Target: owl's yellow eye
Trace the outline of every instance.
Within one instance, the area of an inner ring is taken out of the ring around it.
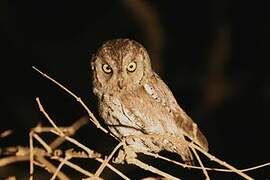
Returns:
[[[108,74],[112,72],[112,68],[107,64],[103,64],[102,66],[102,70],[106,73]]]
[[[127,71],[132,72],[134,72],[135,71],[137,66],[136,61],[135,63],[134,61],[130,63],[127,67]]]

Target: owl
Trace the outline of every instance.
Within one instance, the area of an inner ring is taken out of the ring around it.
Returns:
[[[104,120],[110,131],[114,136],[120,140],[126,137],[135,136],[156,134],[161,135],[170,134],[178,139],[177,143],[160,144],[156,142],[151,142],[151,140],[135,139],[131,139],[126,143],[130,146],[135,148],[153,152],[157,152],[164,150],[179,154],[186,164],[192,164],[193,157],[188,145],[188,141],[185,138],[185,134],[189,137],[198,145],[206,151],[208,151],[208,143],[205,137],[197,127],[197,124],[193,122],[191,118],[186,114],[178,104],[175,98],[169,88],[157,74],[152,70],[149,56],[145,48],[139,43],[133,40],[127,39],[114,39],[103,44],[92,58],[91,65],[93,81],[93,92],[98,98],[98,107],[100,115]]]

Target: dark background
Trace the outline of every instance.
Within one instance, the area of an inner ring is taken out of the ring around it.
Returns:
[[[39,122],[48,125],[46,120],[39,111],[35,102],[35,97],[39,96],[45,107],[58,125],[69,125],[86,113],[76,101],[66,93],[42,77],[30,67],[34,65],[67,86],[83,99],[92,110],[96,110],[96,100],[91,91],[90,72],[90,58],[100,45],[107,40],[121,37],[134,39],[143,44],[149,51],[154,68],[169,86],[180,104],[185,110],[197,123],[209,141],[211,153],[239,168],[244,168],[268,162],[270,158],[269,154],[270,88],[269,54],[270,34],[269,8],[264,1],[249,2],[227,1],[142,1],[113,1],[109,0],[81,2],[77,1],[68,2],[64,1],[11,1],[4,0],[0,1],[1,42],[3,51],[0,55],[1,63],[1,121],[0,132],[9,129],[13,129],[13,134],[5,139],[0,139],[0,147],[28,144],[28,131]],[[117,142],[89,124],[78,132],[76,139],[94,149],[105,154],[109,153]],[[183,169],[160,162],[161,169],[173,173],[179,177],[186,179],[203,177],[202,173],[196,170]],[[19,163],[0,169],[0,178],[19,174],[26,179],[28,175],[28,164]],[[126,167],[118,167],[132,177],[143,177],[152,175],[132,166]],[[266,179],[270,177],[270,167],[249,172],[248,174],[258,179]],[[239,177],[233,174],[214,172],[209,175],[215,179],[230,179]],[[105,170],[104,177],[112,179],[114,175]],[[215,165],[203,158],[206,166]],[[41,176],[49,175],[41,171]]]

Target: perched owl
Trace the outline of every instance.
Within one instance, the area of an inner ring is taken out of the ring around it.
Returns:
[[[149,56],[145,48],[136,41],[128,39],[116,39],[109,41],[102,45],[96,54],[92,58],[91,64],[93,75],[93,93],[98,96],[99,104],[99,111],[101,116],[104,120],[113,135],[121,140],[123,137],[134,136],[139,136],[145,134],[157,134],[161,135],[168,134],[179,137],[178,143],[173,144],[169,143],[161,146],[154,142],[139,140],[130,140],[127,144],[135,148],[158,152],[162,150],[170,151],[179,154],[188,165],[192,163],[193,157],[187,143],[184,134],[188,135],[198,145],[208,152],[208,144],[206,139],[197,126],[192,120],[181,108],[176,101],[172,93],[168,87],[152,69]]]

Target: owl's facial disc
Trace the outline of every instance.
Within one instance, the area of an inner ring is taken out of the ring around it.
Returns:
[[[93,58],[94,72],[94,84],[99,91],[108,93],[113,92],[119,92],[123,90],[130,90],[132,91],[142,86],[143,82],[148,79],[152,72],[151,68],[150,59],[146,51],[143,46],[136,42],[131,40],[125,39],[118,39],[109,41],[102,45],[95,57]]]

